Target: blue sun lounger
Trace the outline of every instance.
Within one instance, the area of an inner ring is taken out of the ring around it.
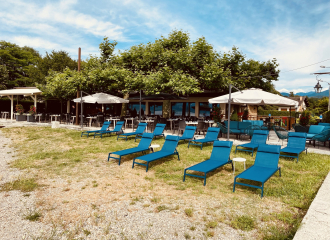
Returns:
[[[120,165],[121,161],[121,157],[127,155],[145,151],[149,150],[149,148],[153,138],[153,133],[143,133],[141,140],[139,143],[140,144],[136,147],[122,150],[121,151],[111,152],[108,154],[108,162],[110,158],[113,159],[119,160],[118,165]],[[110,155],[117,155],[120,157],[115,157]]]
[[[199,139],[189,140],[188,147],[188,149],[190,145],[196,145],[201,147],[201,149],[202,151],[203,143],[213,142],[217,140],[219,132],[220,132],[220,128],[214,127],[209,127],[207,130],[207,131],[206,135],[204,139]]]
[[[165,140],[164,130],[166,126],[166,124],[157,123],[153,132],[155,138],[156,137],[164,137]],[[136,139],[137,138],[141,137],[141,135],[136,135]]]
[[[282,149],[281,148],[281,152],[280,156],[283,157],[297,158],[297,164],[298,162],[299,154],[306,150],[306,155],[307,153],[307,148],[305,147],[307,135],[307,133],[299,132],[289,132],[288,142],[287,146]],[[293,154],[291,155],[286,155],[288,154]]]
[[[146,167],[146,172],[147,172],[149,167],[149,163],[157,160],[163,158],[173,155],[177,155],[178,156],[178,160],[180,160],[179,155],[179,154],[176,149],[177,146],[179,141],[179,136],[167,135],[165,141],[165,142],[161,150],[157,152],[155,152],[139,157],[133,159],[133,163],[132,167],[133,169],[135,164],[142,165]],[[136,162],[136,159],[144,161],[145,163]]]
[[[239,145],[236,146],[235,152],[236,154],[237,150],[243,151],[252,152],[252,157],[254,153],[254,150],[258,148],[261,145],[266,144],[267,137],[269,133],[269,131],[267,130],[254,130],[252,138],[250,143]],[[240,149],[238,149],[238,147],[243,147]]]
[[[122,128],[124,124],[124,121],[118,121],[114,129],[114,130],[101,131],[94,134],[94,139],[95,137],[96,136],[100,136],[102,139],[102,135],[105,134],[110,134],[111,137],[111,133],[113,133],[118,134],[123,132]]]
[[[109,126],[111,123],[111,121],[107,121],[103,123],[103,125],[100,130],[86,131],[85,131],[81,133],[81,138],[83,135],[87,135],[88,138],[89,136],[89,134],[94,134],[101,131],[106,131],[109,127]]]
[[[194,135],[196,131],[197,127],[193,126],[186,126],[182,136],[179,138],[179,142],[181,140],[192,140],[194,137]]]
[[[244,171],[235,177],[234,182],[233,188],[233,192],[235,192],[235,185],[237,184],[239,185],[261,189],[261,198],[263,195],[264,183],[273,175],[278,171],[281,177],[281,169],[278,165],[280,152],[280,146],[276,145],[261,145],[258,149],[254,165]],[[248,180],[260,182],[263,185],[258,186],[240,182],[236,182],[238,178]]]
[[[227,164],[231,164],[233,169],[233,164],[231,160],[230,159],[230,154],[233,142],[231,141],[214,141],[213,148],[210,159],[206,160],[202,162],[185,169],[184,174],[183,181],[185,181],[185,177],[188,176],[202,178],[204,179],[204,186],[206,185],[206,181],[207,173],[208,173],[217,169]],[[204,173],[204,176],[192,174],[187,174],[186,172],[187,170],[192,171],[200,172]]]
[[[146,123],[140,122],[142,123],[139,123],[137,128],[135,132],[125,133],[119,134],[117,137],[117,141],[118,139],[119,138],[125,138],[126,142],[127,141],[127,137],[132,136],[142,135],[145,131],[147,126],[147,123]],[[136,138],[135,136],[135,140],[136,142]]]

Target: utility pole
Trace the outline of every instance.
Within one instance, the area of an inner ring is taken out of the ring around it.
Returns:
[[[77,101],[76,106],[76,123],[74,124],[79,125],[79,104]],[[81,49],[79,46],[78,51],[78,72],[80,72],[81,60]],[[78,87],[77,92],[77,98],[81,97],[80,96],[80,90]]]

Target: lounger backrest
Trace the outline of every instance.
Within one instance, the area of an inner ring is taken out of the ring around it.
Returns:
[[[325,126],[330,126],[330,123],[320,123],[322,122],[318,123],[318,125]]]
[[[166,126],[166,124],[158,123],[157,123],[153,133],[155,135],[161,135],[163,132]]]
[[[154,135],[153,133],[143,133],[142,137],[138,146],[139,148],[143,148],[144,149],[149,148],[150,145],[153,139]]]
[[[147,123],[139,123],[137,128],[135,132],[135,133],[140,134],[142,134],[145,130],[147,126]]]
[[[325,126],[319,125],[311,125],[309,128],[309,129],[308,133],[311,134],[317,134],[323,131]]]
[[[174,153],[175,150],[178,144],[179,138],[180,138],[179,136],[167,135],[165,141],[165,142],[161,150],[161,151]]]
[[[104,121],[102,128],[101,126],[101,131],[106,131],[108,129],[111,122],[112,121],[106,121],[105,123]]]
[[[251,143],[260,144],[266,144],[267,136],[268,138],[269,131],[265,130],[254,130],[253,135],[251,141]]]
[[[207,132],[205,138],[205,139],[212,140],[217,140],[219,132],[220,132],[220,128],[214,127],[209,127],[207,130]]]
[[[183,133],[182,137],[187,138],[193,138],[197,127],[191,126],[186,126],[184,133]]]
[[[299,132],[289,132],[288,135],[288,142],[287,147],[296,148],[305,148],[306,141],[307,135],[307,133]]]
[[[118,121],[116,125],[115,126],[114,130],[112,131],[117,132],[121,131],[122,127],[123,127],[124,121]]]
[[[279,158],[281,147],[282,146],[276,145],[262,145],[258,147],[258,149],[255,161],[254,166],[264,167],[277,169],[278,167]]]
[[[215,141],[213,145],[213,147],[210,159],[213,160],[224,161],[228,161],[229,159],[231,150],[233,143],[232,141]]]

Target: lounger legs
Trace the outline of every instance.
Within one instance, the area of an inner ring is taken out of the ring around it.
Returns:
[[[206,177],[207,173],[205,173],[204,178],[204,187],[206,184]]]
[[[184,171],[183,182],[185,182],[186,170],[186,168]]]

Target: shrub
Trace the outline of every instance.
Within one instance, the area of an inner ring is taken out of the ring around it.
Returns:
[[[30,106],[30,110],[27,112],[32,115],[36,114],[36,109],[34,105],[32,105]]]
[[[300,117],[299,121],[300,125],[305,126],[309,124],[310,118],[310,112],[306,110],[305,111],[304,110],[300,116]]]
[[[323,122],[328,123],[330,123],[330,111],[327,111],[322,114],[323,116]]]
[[[231,116],[230,119],[232,121],[239,121],[238,115],[236,109]]]

